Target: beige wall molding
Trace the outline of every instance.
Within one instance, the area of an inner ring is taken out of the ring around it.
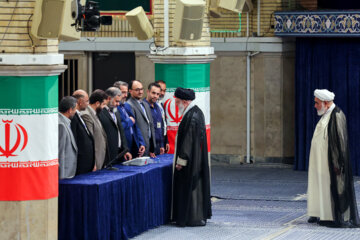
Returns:
[[[214,54],[214,48],[212,47],[167,47],[169,48],[162,49],[156,48],[152,48],[150,52],[152,53],[150,54],[163,55],[176,55],[180,56],[187,55],[185,56],[194,55],[209,55]]]
[[[0,65],[0,76],[54,76],[59,75],[64,72],[67,68],[68,67],[62,64],[60,65],[42,65],[30,66],[28,65],[24,66],[4,65]]]
[[[226,51],[230,52],[237,51],[250,51],[273,52],[280,52],[295,51],[295,43],[294,39],[284,39],[276,37],[257,38],[253,37],[249,38],[242,37],[244,38],[211,38],[211,47],[213,47],[215,51]],[[81,40],[74,42],[61,42],[59,46],[60,51],[133,51],[137,52],[141,51],[150,52],[150,47],[151,41],[140,41],[135,38],[97,38],[92,41],[90,41],[85,38],[81,38]]]
[[[64,58],[63,54],[0,54],[0,65],[54,65],[63,64]]]
[[[157,63],[162,63],[181,64],[198,64],[209,63],[216,59],[216,55],[198,56],[166,56],[152,55],[148,55],[148,57],[152,62]]]

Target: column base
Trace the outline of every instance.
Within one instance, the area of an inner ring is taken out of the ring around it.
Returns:
[[[37,239],[50,240],[57,239],[58,235],[58,197],[50,199],[44,200],[20,201],[0,201],[0,227],[1,239]]]

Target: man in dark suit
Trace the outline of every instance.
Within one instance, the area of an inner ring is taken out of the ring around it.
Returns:
[[[131,160],[132,156],[129,152],[127,142],[121,122],[121,117],[119,113],[116,108],[120,104],[121,96],[121,92],[118,88],[114,87],[109,87],[105,92],[109,97],[108,105],[104,107],[102,111],[98,115],[100,121],[106,133],[107,137],[108,146],[109,152],[105,160],[104,166],[106,167],[110,164],[121,162],[125,157],[125,160]]]
[[[76,175],[93,171],[95,166],[95,162],[94,143],[93,137],[90,132],[87,128],[84,121],[81,116],[80,112],[86,109],[89,103],[89,98],[87,93],[83,90],[77,90],[73,93],[73,97],[77,99],[76,112],[71,122],[71,128],[78,147],[78,153],[77,164]]]
[[[123,128],[124,128],[125,134],[127,141],[129,150],[130,150],[133,157],[139,156],[140,158],[144,154],[145,150],[145,143],[140,130],[136,124],[135,120],[135,116],[130,105],[126,101],[128,94],[128,85],[126,82],[118,81],[112,86],[119,88],[121,92],[121,99],[120,104],[117,109],[121,116],[121,120]]]
[[[146,145],[145,146],[145,151],[144,155],[146,156],[150,155],[151,157],[155,157],[154,151],[156,146],[154,126],[150,108],[147,104],[144,104],[142,100],[144,91],[143,86],[141,82],[137,80],[133,80],[129,85],[129,91],[131,96],[127,102],[129,103],[132,108],[133,112],[134,112],[136,125],[139,127]]]

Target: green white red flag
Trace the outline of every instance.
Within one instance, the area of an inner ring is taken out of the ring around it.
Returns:
[[[208,150],[210,153],[210,79],[210,64],[155,64],[156,80],[164,80],[167,86],[167,90],[165,95],[163,101],[167,122],[167,135],[170,146],[170,153],[174,153],[175,145],[175,140],[177,131],[182,118],[182,117],[179,113],[178,109],[175,105],[174,93],[177,87],[189,88],[194,90],[196,95],[194,102],[202,111],[205,117],[206,129],[208,146]]]
[[[175,99],[174,95],[175,89],[169,89],[166,94],[164,98],[164,108],[166,113],[167,123],[167,135],[170,146],[170,153],[174,153],[175,140],[178,128],[182,118],[182,115],[179,114],[179,110],[175,104]],[[210,92],[208,87],[203,89],[194,89],[196,96],[194,103],[203,111],[205,118],[206,129],[208,148],[209,153],[210,151]]]
[[[0,201],[14,201],[48,199],[58,196],[58,110],[57,106],[58,96],[57,76],[51,76],[49,77],[0,77],[0,83],[1,87],[0,92]]]

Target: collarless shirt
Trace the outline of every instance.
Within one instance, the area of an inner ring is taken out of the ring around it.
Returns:
[[[331,114],[331,113],[336,106],[334,102],[325,113],[324,115]]]

